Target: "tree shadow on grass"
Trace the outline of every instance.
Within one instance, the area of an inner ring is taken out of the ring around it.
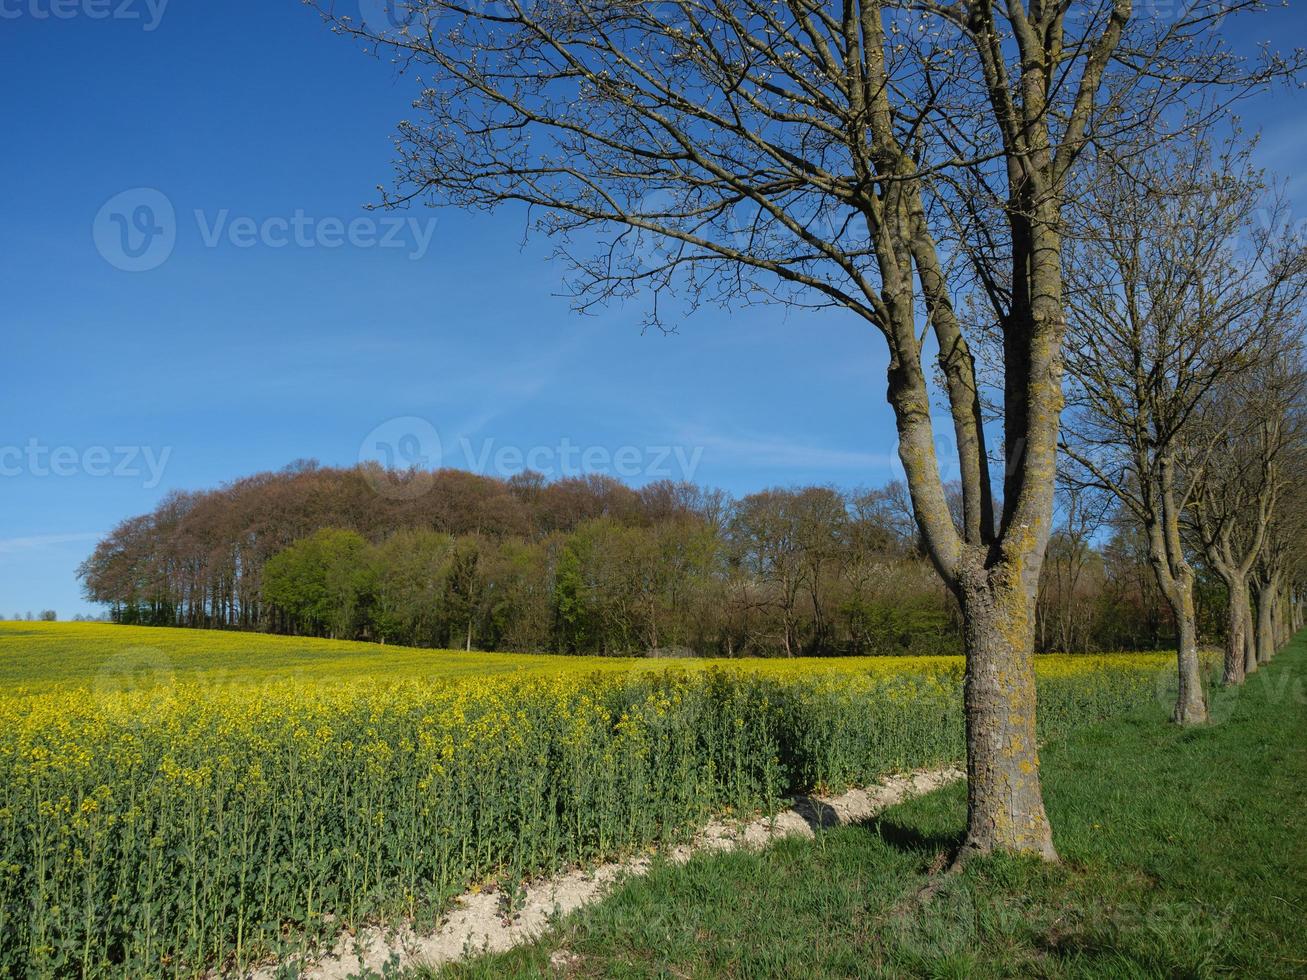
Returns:
[[[940,853],[954,854],[961,848],[965,835],[963,831],[940,833],[923,833],[920,829],[883,817],[873,817],[856,825],[876,836],[892,848],[907,853],[930,856]]]

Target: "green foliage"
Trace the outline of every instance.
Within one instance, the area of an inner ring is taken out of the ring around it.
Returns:
[[[841,609],[857,645],[855,652],[887,654],[936,655],[952,653],[958,649],[958,628],[955,616],[935,603],[910,595],[897,604],[864,596],[849,597]]]
[[[554,596],[553,601],[559,648],[562,652],[575,653],[589,648],[591,644],[587,634],[586,621],[585,584],[581,576],[581,564],[574,548],[565,545],[561,551],[555,575]]]
[[[263,593],[269,602],[287,614],[298,628],[335,637],[349,637],[357,634],[361,625],[368,622],[376,583],[366,559],[370,545],[354,531],[328,528],[316,532],[271,558],[264,569]]]

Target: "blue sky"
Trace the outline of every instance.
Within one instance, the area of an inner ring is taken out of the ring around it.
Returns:
[[[523,244],[524,215],[410,210],[396,227],[363,209],[389,175],[390,133],[408,109],[413,84],[326,31],[313,11],[290,0],[0,0],[1,133],[0,334],[5,366],[0,407],[0,616],[52,606],[63,616],[86,610],[73,572],[100,534],[125,517],[151,509],[168,489],[206,487],[305,457],[346,465],[389,444],[401,459],[420,454],[453,466],[493,471],[527,457],[555,475],[583,464],[630,478],[685,477],[740,493],[777,483],[882,484],[893,477],[894,427],[883,397],[885,357],[879,337],[848,317],[749,309],[731,314],[705,309],[670,336],[642,332],[638,306],[579,317],[559,294],[562,271],[540,241]],[[1248,124],[1267,128],[1262,160],[1288,177],[1307,155],[1302,96],[1281,91],[1243,109]],[[123,250],[121,221],[136,221],[142,189],[162,194],[175,214],[175,237],[138,257]],[[1288,44],[1307,36],[1307,17],[1297,8],[1267,17],[1254,32]],[[101,9],[138,17],[93,17]]]

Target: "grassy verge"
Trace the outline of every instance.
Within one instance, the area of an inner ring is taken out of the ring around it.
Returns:
[[[1305,976],[1307,967],[1307,637],[1302,637],[1238,691],[1216,692],[1213,725],[1186,731],[1165,723],[1162,706],[1082,731],[1047,747],[1043,755],[1046,797],[1063,863],[1055,868],[1003,857],[974,862],[922,905],[914,897],[959,839],[966,812],[961,785],[892,809],[868,825],[831,830],[814,841],[788,840],[759,853],[699,856],[683,867],[660,865],[647,877],[627,883],[606,901],[568,918],[536,945],[446,968],[444,975],[473,978],[511,975],[755,977],[759,976],[1102,977]]]

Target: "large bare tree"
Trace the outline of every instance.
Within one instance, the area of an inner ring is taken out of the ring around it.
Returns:
[[[1185,725],[1207,720],[1198,658],[1193,569],[1182,538],[1182,515],[1190,508],[1212,454],[1232,437],[1245,438],[1239,415],[1203,414],[1203,406],[1234,375],[1278,355],[1285,323],[1296,315],[1307,288],[1307,252],[1278,232],[1284,212],[1251,164],[1252,145],[1236,133],[1226,142],[1215,142],[1200,130],[1156,148],[1127,143],[1099,151],[1069,221],[1072,231],[1066,252],[1070,333],[1067,356],[1069,417],[1062,434],[1070,481],[1105,489],[1119,499],[1143,528],[1154,572],[1177,625],[1178,692],[1172,720]]]
[[[1225,83],[1240,91],[1292,68],[1301,57],[1245,63],[1224,48],[1214,28],[1233,13],[1261,9],[1258,0],[1199,0],[1171,17],[1135,17],[1131,0],[971,2],[932,0],[491,0],[392,0],[389,23],[362,22],[324,11],[337,29],[387,53],[421,78],[413,116],[400,124],[394,206],[415,198],[473,208],[525,204],[573,264],[580,303],[639,294],[653,297],[652,317],[664,315],[668,292],[695,302],[775,302],[839,310],[882,334],[889,349],[887,388],[915,516],[935,566],[958,598],[965,622],[969,819],[963,855],[1000,849],[1056,857],[1040,789],[1032,649],[1035,593],[1050,526],[1060,410],[1063,336],[1062,215],[1072,169],[1090,140],[1111,142],[1132,131],[1166,132],[1174,105],[1198,84]],[[957,301],[973,290],[1001,334],[1002,440],[991,456],[973,340]],[[963,521],[950,515],[931,417],[932,392],[947,402],[963,493]]]

